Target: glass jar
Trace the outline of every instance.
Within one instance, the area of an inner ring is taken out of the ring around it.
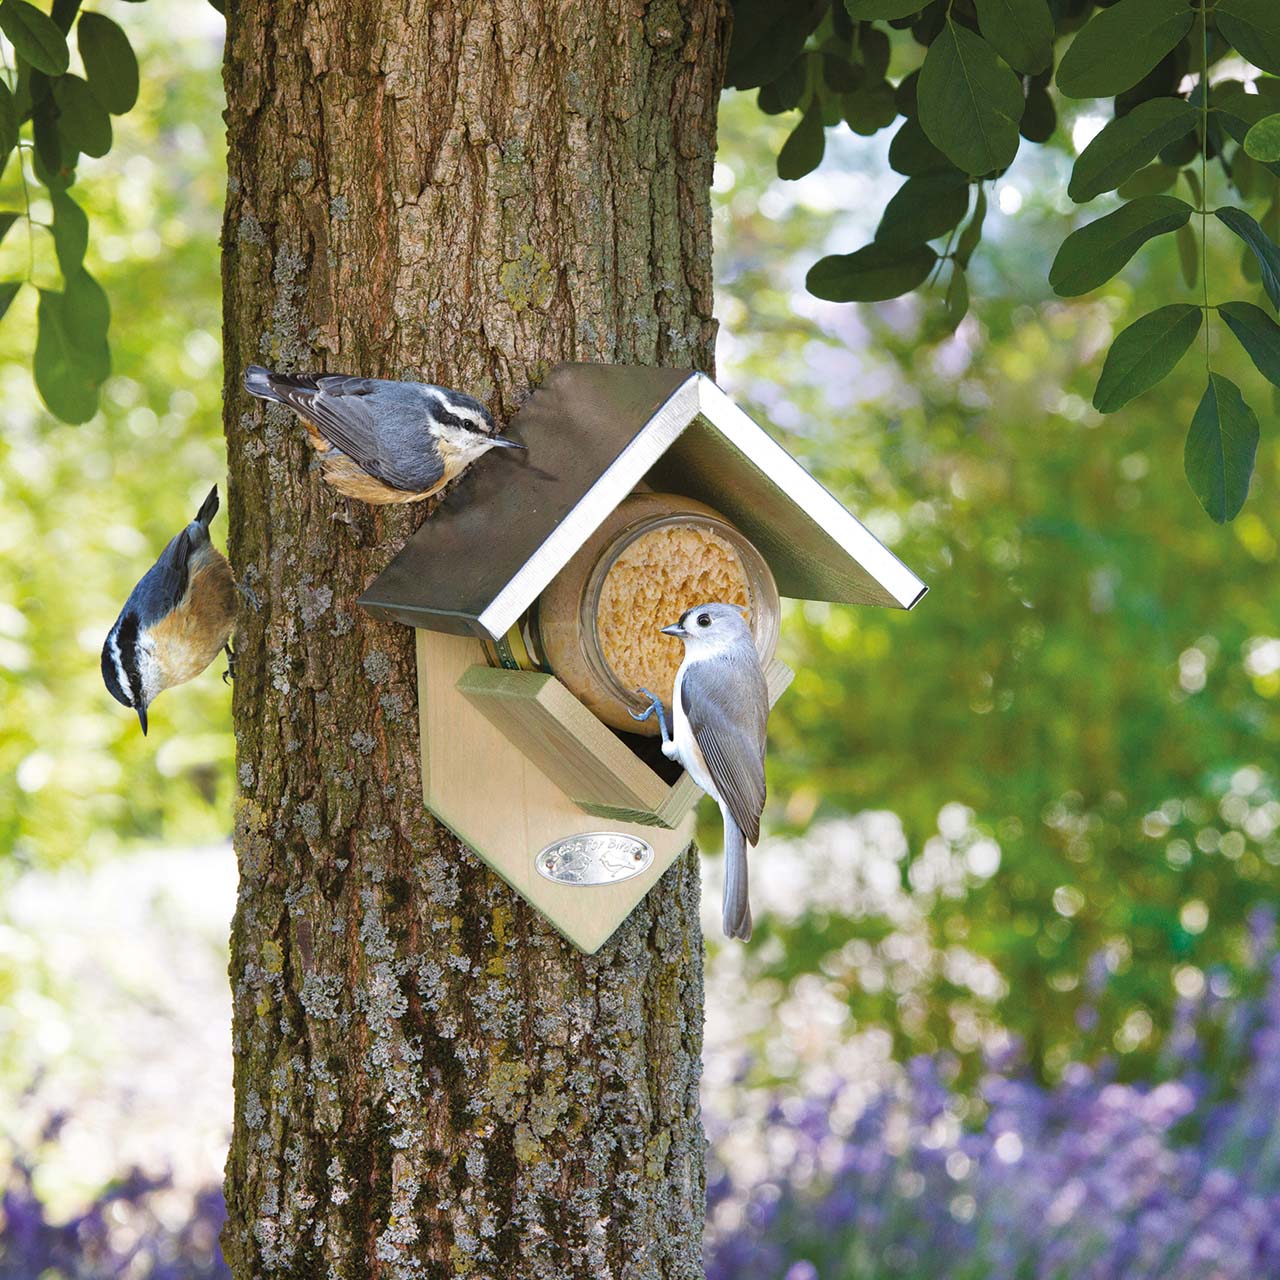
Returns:
[[[670,707],[674,675],[683,656],[683,642],[660,632],[694,605],[716,601],[742,605],[763,662],[772,659],[779,635],[779,600],[772,574],[764,558],[745,536],[711,507],[678,495],[635,493],[621,503],[545,590],[521,634],[542,668],[551,670],[603,723],[627,732],[656,737],[660,731],[655,717],[637,723],[628,711],[646,711],[650,702],[636,690],[647,686]]]

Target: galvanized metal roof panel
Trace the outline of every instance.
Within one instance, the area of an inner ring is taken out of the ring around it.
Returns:
[[[717,508],[746,534],[767,559],[784,596],[910,608],[926,593],[924,584],[711,381],[693,371],[589,364],[559,364],[513,419],[508,433],[530,447],[527,456],[493,452],[478,461],[359,601],[374,614],[434,630],[499,637],[509,629],[618,503],[644,479],[656,488],[699,499]]]

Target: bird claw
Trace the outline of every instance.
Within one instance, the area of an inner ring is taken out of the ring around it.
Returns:
[[[235,662],[236,656],[228,643],[224,648],[227,655],[227,669],[222,673],[222,677],[224,684],[229,684],[235,677]]]
[[[261,603],[259,598],[251,586],[246,582],[236,584],[238,591],[247,604],[257,613],[261,611]]]
[[[648,689],[640,688],[636,691],[650,700],[650,705],[647,711],[641,714],[628,708],[628,714],[635,720],[639,722],[647,721],[656,711],[662,738],[664,754],[666,753],[667,744],[671,742],[662,701]]]

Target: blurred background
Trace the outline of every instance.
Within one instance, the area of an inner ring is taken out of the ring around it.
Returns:
[[[1184,292],[1171,239],[1153,244],[1106,290],[1069,304],[1052,297],[1045,277],[1069,217],[1070,146],[1027,148],[993,190],[986,235],[971,270],[975,309],[941,345],[923,342],[941,297],[850,308],[806,295],[803,274],[818,256],[863,245],[897,179],[886,163],[887,138],[830,132],[822,169],[795,183],[778,181],[773,162],[794,120],[763,117],[748,94],[724,97],[715,200],[719,381],[933,587],[914,614],[809,604],[788,609],[783,654],[798,676],[771,719],[768,836],[754,863],[755,937],[748,948],[719,942],[717,822],[709,821],[706,1111],[711,1151],[707,1268],[712,1280],[1025,1276],[1249,1277],[1280,1273],[1280,982],[1273,905],[1280,880],[1280,509],[1280,448],[1269,403],[1250,501],[1231,526],[1209,523],[1182,476],[1182,436],[1203,388],[1196,361],[1106,421],[1089,404],[1104,349],[1125,323]],[[64,427],[42,411],[30,380],[28,289],[0,326],[0,983],[0,1276],[225,1276],[217,1251],[221,1170],[231,1113],[226,937],[236,891],[228,831],[233,789],[229,694],[213,673],[165,695],[147,740],[99,682],[101,640],[142,566],[192,512],[223,465],[217,240],[224,186],[219,17],[204,0],[174,0],[163,9],[105,1],[139,48],[143,93],[105,160],[84,162],[77,192],[92,217],[89,265],[111,296],[114,374],[89,425]],[[1241,282],[1238,244],[1223,233],[1208,245],[1216,295]],[[1214,366],[1245,383],[1244,355],[1224,344]],[[1082,148],[1102,121],[1068,114],[1066,133]]]

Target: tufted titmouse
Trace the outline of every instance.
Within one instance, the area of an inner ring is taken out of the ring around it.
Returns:
[[[496,434],[494,420],[484,405],[469,396],[434,385],[333,374],[315,375],[276,373],[252,364],[245,370],[244,387],[257,398],[286,405],[298,414],[320,459],[325,480],[343,495],[373,504],[416,502],[433,495],[492,447],[525,449],[524,445]]]
[[[105,686],[117,701],[136,710],[144,735],[148,732],[147,709],[159,692],[198,676],[224,648],[231,659],[229,641],[234,624],[237,603],[235,582],[228,562],[210,541],[209,526],[220,505],[216,485],[202,504],[194,519],[167,544],[161,555],[134,588],[104,643],[101,662]]]
[[[766,793],[764,761],[769,703],[767,686],[754,640],[739,608],[725,603],[708,603],[687,610],[678,622],[661,630],[684,641],[685,655],[674,682],[672,697],[674,736],[669,736],[661,700],[647,690],[639,690],[652,701],[648,712],[633,717],[643,721],[656,711],[662,733],[664,755],[681,763],[696,783],[718,803],[722,815],[726,859],[722,922],[726,936],[749,940],[752,926],[748,892],[747,844],[756,845]]]

